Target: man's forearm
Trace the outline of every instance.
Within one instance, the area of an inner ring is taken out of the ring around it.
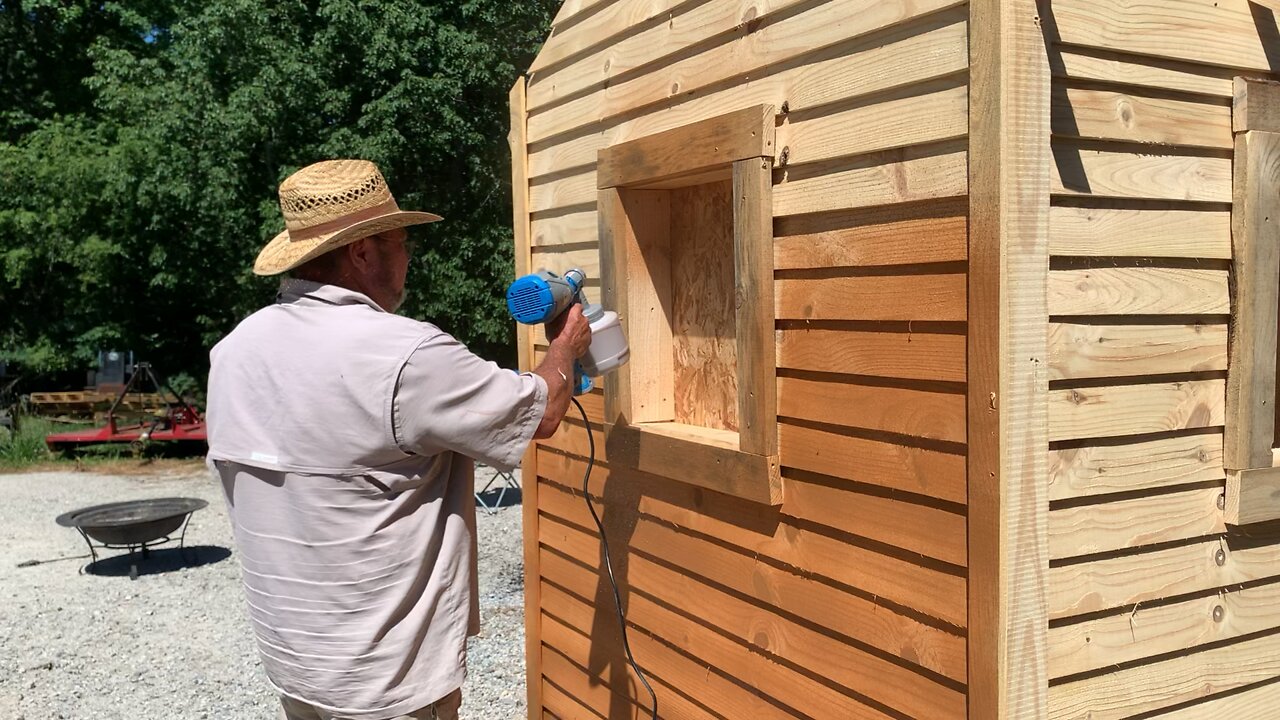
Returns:
[[[534,437],[538,439],[545,439],[553,435],[567,412],[572,395],[574,359],[572,354],[564,344],[553,340],[543,361],[533,372],[545,380],[548,390],[546,410]]]

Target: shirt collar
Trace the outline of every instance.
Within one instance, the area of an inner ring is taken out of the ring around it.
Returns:
[[[308,304],[321,303],[329,305],[345,305],[364,304],[380,312],[387,312],[366,295],[340,286],[293,278],[283,278],[276,297],[276,304],[304,303]]]

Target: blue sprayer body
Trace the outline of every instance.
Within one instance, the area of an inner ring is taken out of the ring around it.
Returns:
[[[582,302],[581,291],[586,278],[583,270],[571,269],[562,276],[549,271],[543,270],[517,278],[509,287],[506,294],[507,306],[512,318],[523,324],[532,325],[549,323],[574,304]],[[584,373],[581,367],[575,361],[574,374],[575,394],[580,395],[590,391],[594,385],[592,379]]]

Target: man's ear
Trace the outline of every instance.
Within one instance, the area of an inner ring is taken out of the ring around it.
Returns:
[[[363,238],[347,245],[345,249],[352,267],[361,273],[366,272],[370,267],[375,259],[371,256],[375,251],[370,238]]]

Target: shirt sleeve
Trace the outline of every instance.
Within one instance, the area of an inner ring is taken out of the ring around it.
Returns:
[[[478,357],[455,339],[443,332],[425,338],[409,356],[400,370],[392,401],[392,425],[396,441],[403,451],[420,455],[433,455],[443,451],[454,451],[503,470],[510,470],[518,464],[545,413],[548,391],[544,379],[532,374],[518,374]]]

